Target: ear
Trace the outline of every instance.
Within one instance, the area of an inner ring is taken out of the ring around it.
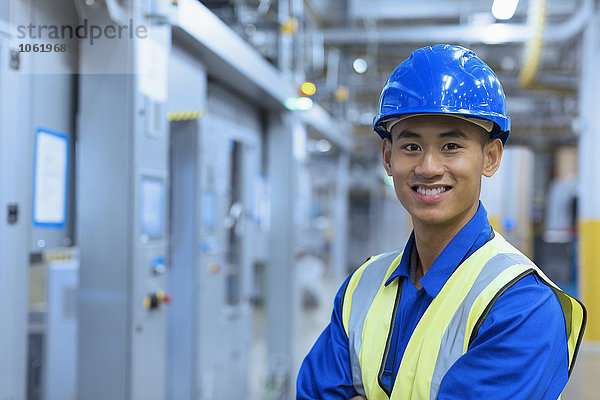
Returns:
[[[499,167],[501,162],[503,151],[503,145],[501,140],[496,138],[489,142],[484,146],[483,175],[487,177],[492,177]]]
[[[382,144],[382,158],[383,166],[386,171],[388,176],[392,175],[391,161],[392,143],[390,139],[388,138],[384,138]]]

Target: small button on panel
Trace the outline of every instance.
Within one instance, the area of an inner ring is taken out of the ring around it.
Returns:
[[[151,270],[153,275],[161,275],[166,273],[167,271],[167,267],[165,262],[165,258],[162,256],[158,256],[152,260],[151,266]]]
[[[158,309],[161,305],[170,303],[172,298],[170,294],[166,293],[162,290],[158,290],[155,292],[151,293],[144,297],[143,302],[144,307],[149,310]]]

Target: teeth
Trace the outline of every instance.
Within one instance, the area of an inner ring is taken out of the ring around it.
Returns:
[[[424,195],[430,196],[439,194],[446,191],[446,187],[440,187],[432,189],[428,189],[421,187],[417,187],[416,191],[421,194]]]

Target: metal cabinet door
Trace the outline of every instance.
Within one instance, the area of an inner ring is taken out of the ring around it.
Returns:
[[[252,267],[256,254],[253,242],[257,225],[254,211],[255,183],[260,169],[260,118],[248,104],[241,103],[221,88],[208,89],[208,108],[205,116],[198,119],[171,122],[171,269],[169,273],[169,288],[173,295],[173,302],[169,308],[168,345],[169,350],[168,399],[248,399],[249,358],[252,334],[250,297],[252,282]]]
[[[202,255],[200,263],[201,287],[199,300],[200,330],[200,341],[199,351],[202,398],[221,398],[238,399],[247,398],[249,358],[251,339],[251,311],[249,302],[252,276],[253,248],[252,242],[254,226],[253,213],[253,183],[259,169],[258,144],[254,134],[217,117],[207,116],[202,125],[200,158],[202,162],[201,184],[202,188],[200,214],[203,222],[199,237]]]

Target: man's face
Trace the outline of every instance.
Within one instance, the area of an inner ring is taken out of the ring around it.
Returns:
[[[477,210],[481,184],[481,175],[490,176],[498,169],[502,153],[502,143],[497,139],[482,145],[482,137],[483,129],[467,121],[448,116],[432,115],[412,117],[399,122],[392,129],[392,140],[385,139],[382,147],[384,167],[393,180],[397,197],[413,219],[413,224],[432,225],[438,226],[453,225],[464,226]]]

